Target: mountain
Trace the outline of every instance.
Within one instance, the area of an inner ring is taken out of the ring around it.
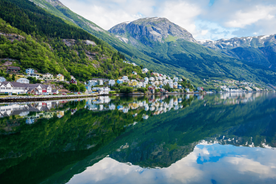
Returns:
[[[85,81],[93,77],[116,78],[125,75],[131,75],[132,71],[136,71],[141,73],[140,67],[136,67],[123,63],[124,56],[105,42],[92,35],[79,27],[67,23],[63,20],[49,13],[27,0],[0,0],[0,6],[1,10],[0,15],[0,48],[1,70],[5,70],[4,61],[13,61],[11,65],[21,67],[21,70],[31,67],[42,73],[50,72],[54,74],[62,73],[69,81],[70,75],[74,75],[78,80]]]
[[[266,68],[270,68],[276,71],[276,35],[266,35],[264,36],[244,37],[240,38],[222,39],[214,41],[208,40],[201,41],[197,42],[202,45],[212,49],[226,54],[232,57],[242,60],[265,66]]]
[[[127,44],[112,34],[96,25],[96,24],[88,20],[73,12],[59,1],[57,0],[29,0],[31,1],[51,14],[61,18],[68,24],[76,26],[85,30],[86,31],[99,38],[111,45],[114,48],[125,55],[125,56],[129,61],[134,62],[139,65],[143,65],[150,69],[154,70],[154,71],[166,74],[175,75],[179,73],[183,73],[183,69],[174,66],[159,62],[159,61],[138,50],[138,49],[131,45]],[[169,67],[172,70],[168,70]]]
[[[115,34],[125,42],[129,42],[128,41],[128,38],[135,38],[129,40],[130,44],[138,44],[136,40],[138,40],[142,43],[149,46],[152,46],[152,42],[163,42],[163,43],[169,40],[183,39],[187,41],[194,42],[196,42],[191,33],[177,25],[171,22],[167,19],[166,18],[162,18],[154,17],[155,18],[151,18],[139,19],[135,21],[127,23],[122,23],[110,29],[109,32]]]
[[[124,42],[136,47],[136,48],[149,56],[154,58],[160,62],[172,65],[181,68],[186,71],[180,74],[188,78],[192,76],[193,80],[202,79],[219,79],[230,78],[238,80],[242,80],[265,81],[269,83],[274,81],[275,72],[267,70],[259,66],[259,63],[252,63],[243,61],[243,58],[233,58],[233,56],[219,52],[214,49],[210,49],[203,45],[198,44],[191,34],[186,30],[164,18],[143,18],[132,22],[122,23],[115,26],[108,31],[115,35]]]
[[[246,62],[242,62],[238,59],[231,57],[198,44],[191,34],[186,30],[164,18],[152,18],[140,19],[132,22],[119,24],[110,29],[110,32],[106,31],[90,21],[73,12],[57,0],[30,0],[50,13],[63,19],[66,23],[80,27],[93,35],[107,42],[113,47],[125,55],[128,60],[144,66],[155,71],[170,75],[183,76],[191,80],[197,85],[207,86],[202,79],[226,79],[228,78],[240,80],[245,80],[265,84],[270,83],[275,85],[275,73],[254,63]],[[140,34],[134,37],[135,33]]]

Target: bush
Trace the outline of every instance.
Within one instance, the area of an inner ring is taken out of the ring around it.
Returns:
[[[133,92],[133,88],[131,87],[122,87],[120,90],[121,93],[132,93]]]
[[[74,92],[78,92],[79,91],[79,87],[75,84],[70,84],[69,89],[70,91]]]
[[[137,91],[140,92],[145,93],[147,90],[147,88],[146,88],[140,87],[142,88],[138,88]]]
[[[109,94],[116,94],[116,91],[109,91]]]

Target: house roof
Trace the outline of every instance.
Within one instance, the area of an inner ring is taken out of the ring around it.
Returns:
[[[38,88],[36,87],[41,86],[43,88],[48,88],[49,86],[50,85],[35,84],[29,84],[14,82],[9,82],[6,81],[1,83],[3,86],[3,84],[6,85],[9,83],[14,87],[18,87],[33,88]]]
[[[10,66],[8,66],[7,69],[19,69],[20,71],[20,67]]]

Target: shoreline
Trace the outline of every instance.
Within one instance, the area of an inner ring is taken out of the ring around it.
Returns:
[[[117,93],[115,94],[96,94],[78,95],[69,95],[49,96],[21,96],[7,97],[1,98],[0,96],[0,103],[11,102],[20,102],[39,101],[44,101],[57,100],[68,99],[85,98],[103,96],[142,96],[155,95],[159,96],[168,94],[169,95],[188,94],[200,94],[198,93],[154,93],[156,94],[148,93]]]
[[[0,103],[11,102],[21,102],[40,101],[61,100],[64,99],[70,99],[85,98],[103,96],[147,96],[154,95],[158,96],[163,95],[178,95],[180,94],[185,95],[189,95],[200,94],[205,95],[209,93],[204,92],[182,93],[175,92],[159,93],[142,93],[136,92],[138,93],[124,93],[106,94],[96,94],[78,95],[71,95],[47,96],[26,96],[18,97],[20,96],[11,97],[7,97],[1,98],[0,96]],[[220,93],[214,93],[217,94],[222,94]],[[247,92],[242,92],[245,93],[249,93]],[[253,93],[255,92],[250,92]]]

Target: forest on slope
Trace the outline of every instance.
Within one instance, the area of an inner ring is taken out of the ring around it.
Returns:
[[[35,69],[42,73],[49,72],[53,74],[62,73],[68,79],[70,79],[70,75],[74,75],[78,80],[85,81],[93,77],[104,78],[116,78],[124,75],[128,75],[135,71],[139,74],[141,71],[140,67],[136,67],[123,63],[125,57],[111,46],[87,32],[75,26],[67,24],[62,19],[52,15],[41,8],[32,3],[27,0],[2,0],[0,3],[1,12],[0,13],[0,57],[2,65],[8,59],[14,59],[16,62],[15,66],[20,66],[23,70],[30,67]]]

